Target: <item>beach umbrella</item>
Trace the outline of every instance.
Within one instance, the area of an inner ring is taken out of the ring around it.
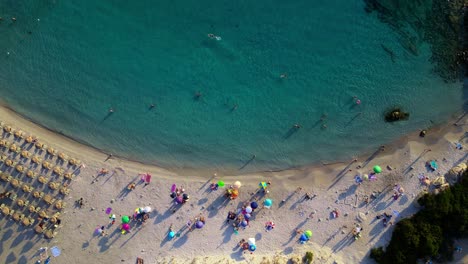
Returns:
[[[240,181],[236,181],[235,183],[234,181],[233,187],[238,188],[240,188],[242,186]]]
[[[268,208],[270,208],[272,205],[273,201],[270,199],[266,199],[264,202],[264,206]]]
[[[171,189],[171,193],[174,193],[176,190],[176,184],[172,184]]]
[[[106,214],[110,214],[112,212],[112,208],[108,207],[110,208],[107,208],[105,212]]]
[[[369,177],[369,180],[376,180],[377,178],[377,177],[375,173],[371,173]]]
[[[254,251],[256,250],[256,245],[250,245],[249,248],[249,250],[253,252]]]
[[[275,224],[272,222],[267,222],[266,225],[266,229],[269,230],[273,230],[271,229],[275,228]]]
[[[244,218],[247,220],[249,220],[251,217],[252,216],[248,213],[244,215]]]
[[[247,242],[248,242],[249,245],[255,245],[255,241],[256,243],[255,238],[249,238]]]
[[[267,187],[267,183],[265,182],[260,182],[259,185],[261,188],[266,189]]]
[[[152,208],[148,206],[144,207],[142,211],[146,213],[150,213],[152,210]]]
[[[220,187],[224,187],[225,185],[224,181],[221,181],[221,180],[217,182],[217,185]]]
[[[358,175],[356,175],[355,178],[355,182],[358,183],[362,183],[363,182],[362,178]]]
[[[363,179],[365,180],[369,180],[369,175],[367,174],[363,174]]]
[[[178,195],[174,192],[173,191],[170,195],[171,198],[176,198],[177,196]]]
[[[189,200],[189,198],[190,198],[188,194],[184,193],[182,196],[183,200]]]
[[[121,219],[124,224],[128,223],[130,220],[129,216],[125,215],[121,218],[123,219]]]
[[[310,239],[304,234],[301,235],[299,240],[302,242],[308,241]]]
[[[50,250],[52,254],[52,256],[57,257],[61,254],[61,250],[56,246],[55,246],[51,248],[50,249]]]
[[[177,196],[175,199],[175,202],[181,204],[179,203],[183,203],[183,198],[181,196]]]
[[[126,223],[122,225],[122,229],[126,231],[129,231],[130,229],[130,225]]]
[[[312,235],[312,231],[308,230],[307,230],[303,233],[308,237],[306,238],[310,238]]]
[[[258,206],[257,202],[252,202],[250,205],[252,209],[254,209],[258,208]]]
[[[110,214],[109,217],[110,219],[115,220],[116,219],[116,215],[114,214]]]
[[[175,232],[171,231],[170,231],[168,235],[168,236],[171,240],[175,235]]]
[[[195,225],[197,227],[195,228],[201,229],[204,225],[205,224],[201,221],[197,221]]]
[[[251,213],[253,209],[249,206],[247,206],[245,210],[247,213]]]
[[[378,165],[376,165],[373,167],[373,171],[376,173],[381,173],[382,172],[382,168]]]
[[[245,220],[241,222],[241,226],[243,227],[247,227],[248,226],[248,222]]]

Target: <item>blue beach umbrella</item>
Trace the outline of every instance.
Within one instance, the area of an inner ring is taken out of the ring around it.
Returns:
[[[249,246],[249,250],[253,252],[254,251],[256,250],[256,245],[253,244]]]
[[[241,222],[241,226],[243,227],[247,227],[248,226],[248,222],[244,220],[244,221]]]
[[[264,202],[264,206],[267,207],[271,207],[273,202],[271,199],[266,199]]]
[[[244,215],[244,217],[247,221],[248,220],[251,218],[251,215],[247,213],[247,214]]]
[[[170,231],[168,235],[168,236],[171,240],[175,235],[175,232],[171,231]]]
[[[250,205],[252,209],[254,209],[258,208],[258,206],[257,202],[252,202]]]
[[[309,239],[306,234],[303,234],[301,235],[299,240],[302,242],[308,241]]]

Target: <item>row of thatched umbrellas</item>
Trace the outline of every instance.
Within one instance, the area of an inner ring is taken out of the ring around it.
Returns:
[[[45,218],[49,219],[49,223],[56,224],[60,216],[60,212],[67,204],[60,199],[56,198],[50,194],[46,194],[39,189],[18,179],[13,177],[7,173],[0,172],[0,180],[14,188],[8,192],[8,198],[14,202],[11,208],[4,204],[0,204],[0,210],[3,215],[11,217],[14,221],[22,223],[25,226],[32,226],[35,221],[34,217],[35,213],[41,220]],[[10,142],[6,139],[0,139],[0,148],[7,148],[7,151],[19,154],[24,159],[30,159],[31,164],[36,164],[40,165],[47,170],[52,170],[52,173],[62,177],[70,181],[74,176],[72,172],[67,172],[60,166],[54,166],[47,158],[43,159],[40,155],[35,155],[27,150],[17,146],[15,142]],[[6,155],[1,155],[0,159],[6,166],[14,169],[21,174],[25,173],[26,177],[32,179],[37,178],[37,182],[44,186],[47,185],[50,190],[58,190],[61,195],[69,195],[68,181],[62,185],[61,182],[50,180],[46,175],[39,175],[33,170],[28,168],[20,162],[18,162]],[[20,130],[15,130],[10,126],[2,126],[3,130],[8,134],[13,134],[15,138],[19,140],[24,139],[26,143],[34,144],[35,148],[39,150],[46,150],[47,155],[53,156],[57,156],[60,161],[67,162],[72,166],[80,166],[81,162],[77,159],[70,158],[64,153],[47,146],[31,136],[26,137],[26,134]],[[54,209],[59,210],[52,215],[49,215],[46,209],[41,210],[41,207],[34,205],[30,201],[25,198],[18,198],[14,190],[19,188],[25,193],[31,193],[35,200],[42,201],[49,206],[53,205]],[[35,227],[36,233],[43,233],[45,237],[50,238],[54,237],[56,233],[52,230],[45,227],[43,221]],[[19,208],[16,210],[12,209],[15,204]]]

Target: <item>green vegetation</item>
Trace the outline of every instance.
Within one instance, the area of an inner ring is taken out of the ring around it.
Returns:
[[[303,263],[308,264],[312,263],[313,259],[313,252],[309,251],[307,251],[303,259]]]
[[[372,249],[370,256],[381,264],[405,264],[416,263],[418,259],[422,259],[426,257],[431,257],[441,261],[445,261],[453,259],[453,238],[459,238],[468,237],[468,170],[463,175],[462,181],[436,195],[432,194],[427,194],[420,198],[418,201],[424,208],[412,217],[398,222],[392,235],[392,239],[385,250],[381,247]]]

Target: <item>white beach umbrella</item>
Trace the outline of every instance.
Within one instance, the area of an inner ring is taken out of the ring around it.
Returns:
[[[255,245],[255,238],[249,238],[248,240],[248,244],[251,245]]]
[[[152,211],[152,208],[148,206],[144,207],[142,211],[146,213],[148,213]]]

